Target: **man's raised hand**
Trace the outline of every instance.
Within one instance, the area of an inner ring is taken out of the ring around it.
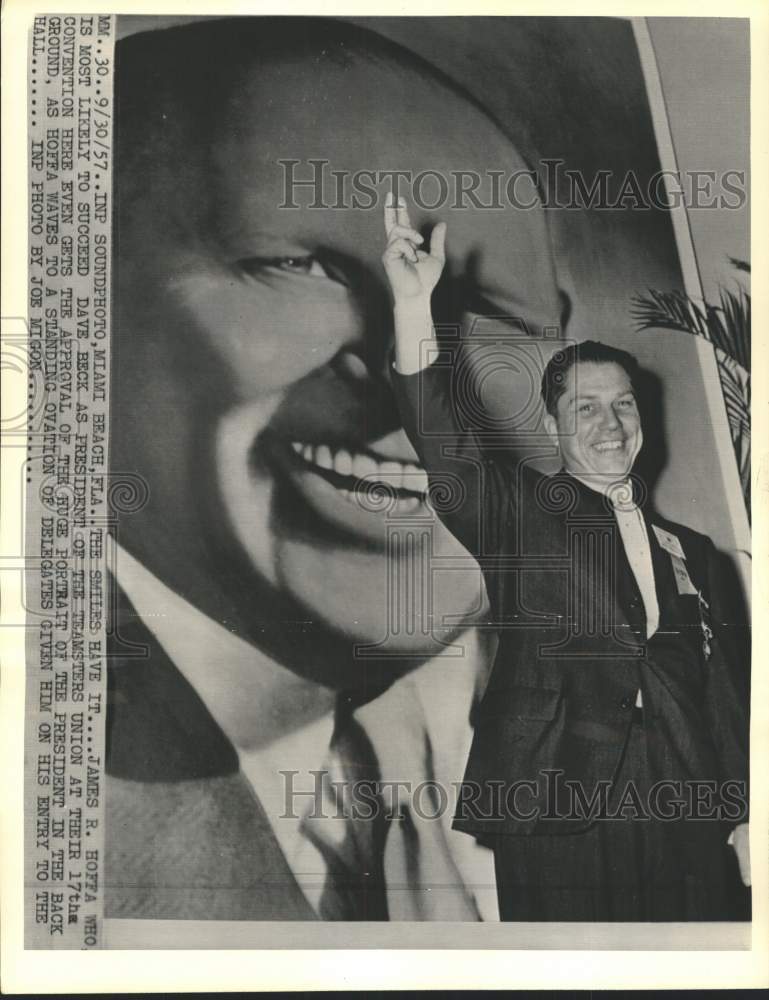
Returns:
[[[387,193],[384,210],[387,244],[382,259],[395,302],[424,298],[428,300],[441,275],[445,260],[445,245],[446,223],[438,223],[432,233],[429,252],[420,248],[424,241],[421,235],[412,228],[405,202],[401,198],[395,206],[392,193]]]

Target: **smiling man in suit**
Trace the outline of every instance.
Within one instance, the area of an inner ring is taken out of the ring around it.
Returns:
[[[750,884],[747,841],[748,714],[747,671],[728,624],[712,541],[653,512],[643,481],[631,473],[643,443],[638,365],[630,354],[594,340],[559,346],[543,369],[544,431],[564,463],[558,475],[543,477],[516,453],[515,415],[501,437],[498,415],[483,411],[477,373],[490,377],[487,346],[466,328],[461,339],[438,340],[429,301],[444,266],[446,225],[436,225],[429,246],[411,224],[405,202],[385,208],[387,243],[383,261],[394,297],[396,388],[404,424],[427,472],[445,524],[480,562],[500,642],[488,686],[475,715],[475,733],[454,826],[493,845],[501,919],[571,921],[722,920],[746,915],[736,861],[745,884]],[[533,332],[522,322],[497,325],[492,362],[499,374],[530,371],[525,361]]]

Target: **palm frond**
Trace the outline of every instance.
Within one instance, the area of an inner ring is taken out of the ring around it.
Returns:
[[[736,292],[721,288],[718,306],[705,302],[701,305],[680,291],[664,292],[650,288],[647,296],[635,295],[631,301],[631,315],[636,322],[639,332],[655,328],[679,331],[701,336],[747,369],[750,367],[750,344],[751,298],[748,292],[740,287]]]
[[[727,418],[734,448],[747,511],[750,519],[750,427],[751,295],[739,284],[736,291],[719,288],[719,304],[695,301],[682,292],[649,289],[647,296],[635,295],[631,301],[631,313],[639,332],[656,328],[683,332],[704,338],[714,346]],[[750,263],[730,257],[731,264],[738,270],[750,273]]]
[[[751,429],[750,414],[751,396],[750,373],[731,356],[716,348],[715,353],[724,402],[740,478],[745,505],[749,520],[751,516],[750,495],[750,477]]]
[[[736,360],[747,371],[750,367],[751,296],[742,287],[736,293],[725,289],[721,289],[720,298],[720,306],[726,338],[729,348],[722,348]]]
[[[707,321],[705,313],[695,302],[679,291],[665,292],[649,288],[648,297],[637,295],[632,298],[631,314],[636,321],[640,330],[659,328],[685,332],[707,337]]]

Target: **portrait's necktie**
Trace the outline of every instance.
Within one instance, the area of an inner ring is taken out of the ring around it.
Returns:
[[[449,789],[441,787],[435,779],[431,744],[421,701],[416,687],[406,678],[385,694],[381,699],[362,708],[359,713],[377,753],[383,780],[392,782],[399,794],[387,826],[384,862],[389,919],[400,921],[479,921],[480,913],[452,857],[445,828],[453,805]],[[392,719],[397,719],[397,731],[392,724]],[[408,785],[394,783],[407,780]]]
[[[478,921],[480,916],[474,901],[466,889],[450,853],[441,820],[425,818],[424,808],[430,798],[428,785],[423,796],[419,815],[415,813],[408,801],[401,803],[399,816],[388,823],[384,865],[389,919],[401,921]],[[441,804],[434,801],[427,808],[431,814]]]
[[[322,815],[308,811],[302,822],[302,832],[316,847],[326,863],[326,878],[317,908],[323,920],[477,921],[481,917],[451,856],[441,814],[449,807],[444,794],[437,791],[431,772],[429,739],[417,693],[408,682],[402,681],[378,699],[351,712],[340,698],[336,726],[322,780]],[[366,782],[365,796],[353,793],[352,782]],[[359,808],[364,798],[371,808]]]
[[[376,788],[380,777],[375,752],[366,734],[341,697],[336,714],[336,723],[327,759],[321,774],[321,808],[317,813],[314,806],[306,813],[301,826],[302,832],[318,850],[326,865],[326,878],[317,906],[319,916],[325,920],[388,920],[383,868],[384,844],[386,833],[384,812],[376,795]],[[374,790],[370,809],[361,809],[358,800],[363,785]]]

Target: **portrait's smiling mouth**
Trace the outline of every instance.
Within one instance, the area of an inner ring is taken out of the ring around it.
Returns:
[[[303,463],[340,490],[345,498],[365,505],[366,496],[375,496],[377,491],[386,492],[395,499],[413,501],[408,507],[416,509],[417,504],[425,500],[428,485],[426,472],[415,463],[407,463],[382,458],[373,454],[333,447],[325,444],[316,445],[300,442],[292,442],[291,447]]]
[[[302,501],[328,525],[367,542],[384,542],[384,529],[388,517],[409,515],[434,516],[427,497],[427,474],[418,463],[394,458],[370,448],[361,451],[360,446],[290,440],[272,433],[265,436],[264,445],[278,476],[289,482]],[[373,444],[391,454],[403,432],[398,429]]]
[[[332,434],[327,442],[309,441],[271,429],[259,435],[255,455],[266,459],[278,484],[282,483],[292,491],[279,502],[283,511],[309,528],[312,523],[323,536],[329,528],[367,544],[385,545],[387,518],[409,516],[435,518],[427,493],[427,472],[409,457],[411,449],[403,430],[398,428],[369,442],[353,444],[350,436],[344,444],[344,435]]]
[[[363,640],[382,639],[417,650],[442,648],[432,632],[420,628],[412,637],[389,632],[393,581],[409,578],[420,594],[430,593],[443,614],[463,616],[484,606],[485,591],[476,565],[436,515],[427,492],[427,475],[391,406],[391,396],[384,384],[378,394],[376,382],[344,381],[325,366],[277,399],[247,403],[224,414],[218,425],[215,440],[217,470],[216,485],[226,517],[221,534],[275,590],[296,601],[332,631]],[[432,559],[445,556],[466,561],[457,573],[434,574]],[[453,634],[454,621],[444,627]]]

